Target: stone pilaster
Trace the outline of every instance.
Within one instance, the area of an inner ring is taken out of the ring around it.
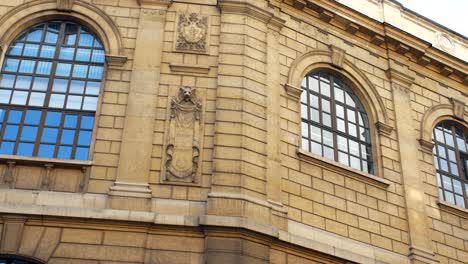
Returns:
[[[159,10],[152,5],[152,9],[142,8],[139,21],[130,87],[127,106],[117,178],[115,184],[110,188],[111,200],[110,207],[124,209],[147,210],[149,206],[149,199],[151,195],[148,182],[150,172],[154,118],[154,113],[160,73],[160,68],[163,44],[165,20],[167,5],[158,5]]]
[[[419,163],[419,156],[418,149],[415,147],[418,142],[418,136],[416,131],[413,126],[413,120],[410,95],[412,85],[414,78],[404,73],[391,69],[386,72],[392,84],[395,115],[400,153],[401,165],[401,171],[403,178],[403,182],[407,211],[409,237],[410,239],[409,257],[412,263],[438,263],[432,248],[432,242],[429,235],[430,228],[427,222],[428,217],[426,210],[424,188],[421,188],[424,184],[419,167],[414,165]]]

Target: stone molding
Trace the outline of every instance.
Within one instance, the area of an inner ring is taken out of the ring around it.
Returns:
[[[454,214],[465,219],[468,219],[468,209],[452,204],[442,200],[438,200],[437,203],[440,209],[441,210],[447,212],[451,214]]]
[[[161,8],[166,9],[172,4],[172,0],[137,0],[138,4],[142,7],[147,8]]]
[[[330,46],[331,54],[331,64],[336,67],[340,69],[343,67],[343,64],[345,60],[345,56],[346,54],[345,50],[337,47],[333,45]]]
[[[75,0],[57,0],[57,10],[61,11],[65,11],[69,12],[71,11]]]
[[[2,235],[1,233],[2,238],[0,246],[0,253],[9,253],[13,254],[17,253],[19,248],[22,236],[24,225],[27,219],[27,216],[17,215],[5,215],[1,217],[3,221]]]
[[[110,67],[123,67],[128,59],[127,56],[111,55],[106,55],[105,57],[107,65]]]
[[[306,151],[300,148],[297,149],[297,154],[301,162],[306,162],[334,172],[344,176],[349,177],[364,183],[369,184],[382,189],[386,190],[390,186],[390,182],[382,177],[363,172],[344,165],[332,160],[327,159],[323,157]]]
[[[232,199],[243,200],[249,202],[251,202],[255,204],[269,208],[282,213],[287,214],[288,212],[287,208],[283,207],[283,205],[278,203],[274,203],[270,201],[264,201],[250,196],[245,194],[239,193],[216,192],[211,192],[208,194],[208,198],[221,198]]]
[[[393,82],[401,86],[406,89],[409,89],[413,83],[415,79],[415,78],[408,75],[399,71],[389,68],[386,73],[388,78]]]
[[[132,182],[116,181],[113,186],[110,187],[109,191],[109,195],[118,196],[129,197],[146,198],[150,198],[152,197],[151,193],[151,189],[149,188],[149,184],[145,183]]]
[[[113,56],[126,56],[122,36],[120,30],[111,17],[102,10],[93,4],[80,0],[74,0],[71,9],[65,14],[61,11],[57,11],[57,0],[47,0],[43,1],[30,1],[17,6],[10,10],[0,18],[0,32],[4,33],[0,37],[0,46],[8,45],[24,28],[25,25],[31,25],[49,20],[51,16],[68,18],[72,17],[78,21],[82,21],[95,31],[103,44],[107,54]]]
[[[376,125],[377,128],[380,135],[390,136],[394,128],[391,126],[387,124],[381,122],[377,122]]]
[[[409,249],[409,254],[408,256],[411,261],[415,263],[422,263],[431,264],[440,263],[437,259],[436,255],[433,251],[420,248],[419,248],[415,246],[410,246]]]
[[[289,84],[285,84],[284,87],[285,91],[287,95],[290,99],[298,101],[299,100],[301,95],[303,91],[302,89]]]
[[[284,25],[286,21],[278,17],[272,12],[266,10],[266,8],[261,8],[254,5],[244,0],[239,1],[229,0],[219,0],[218,5],[222,13],[242,14],[253,18],[263,22],[270,25],[275,28],[279,31]]]
[[[462,101],[458,100],[454,98],[450,98],[450,100],[453,106],[454,117],[458,119],[463,120],[464,119],[465,107],[465,103]]]

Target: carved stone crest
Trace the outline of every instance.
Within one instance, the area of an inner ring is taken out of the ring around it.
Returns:
[[[170,109],[170,121],[169,125],[167,145],[165,149],[165,167],[164,180],[168,181],[191,182],[196,182],[196,177],[199,167],[200,145],[200,122],[202,105],[200,101],[196,96],[196,89],[189,87],[180,87],[178,96],[172,98]]]
[[[208,16],[202,16],[196,13],[185,13],[183,14],[179,14],[177,28],[176,50],[188,51],[203,52],[207,51],[208,22]]]

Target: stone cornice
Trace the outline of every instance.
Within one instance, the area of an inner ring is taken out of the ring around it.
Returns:
[[[364,15],[353,9],[335,1],[315,1],[307,0],[303,1],[293,0],[282,0],[282,5],[278,6],[283,10],[287,10],[286,6],[301,10],[306,14],[321,20],[348,34],[352,34],[356,37],[373,44],[374,47],[383,48],[383,44],[387,44],[384,47],[407,58],[413,65],[418,66],[425,67],[430,70],[457,82],[464,83],[468,75],[468,67],[466,62],[452,54],[446,52],[433,46],[433,44],[407,32],[403,28],[398,28],[386,22],[381,22]],[[327,14],[327,19],[324,19],[324,14]]]
[[[285,84],[284,86],[287,96],[291,99],[295,100],[299,100],[300,97],[302,92],[302,89],[299,88],[291,85],[289,84]]]
[[[406,74],[401,72],[394,69],[388,69],[386,73],[387,73],[387,77],[393,82],[395,82],[402,86],[406,88],[410,88],[414,81],[414,77],[412,77]]]
[[[286,21],[278,17],[273,13],[264,9],[249,3],[246,1],[221,0],[218,0],[218,6],[222,13],[242,14],[256,19],[268,24],[279,31],[284,25]]]
[[[172,2],[172,0],[137,0],[138,4],[142,7],[147,7],[152,8],[150,7],[163,8],[167,8]]]

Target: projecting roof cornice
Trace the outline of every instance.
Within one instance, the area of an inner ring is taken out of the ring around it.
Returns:
[[[399,4],[391,0],[355,0],[362,5],[370,7],[366,10],[362,7],[357,7],[353,0],[350,7],[340,3],[342,0],[329,1],[321,0],[288,0],[274,1],[270,0],[270,4],[275,5],[284,10],[299,9],[307,15],[313,17],[331,25],[336,29],[345,31],[354,36],[368,42],[375,48],[387,48],[392,54],[399,54],[415,64],[422,66],[458,82],[468,85],[468,40],[464,37],[440,26],[434,22],[418,15],[411,11],[405,9]],[[419,27],[424,28],[415,33],[414,29]],[[384,12],[384,8],[390,10]],[[431,40],[428,32],[431,32]]]

